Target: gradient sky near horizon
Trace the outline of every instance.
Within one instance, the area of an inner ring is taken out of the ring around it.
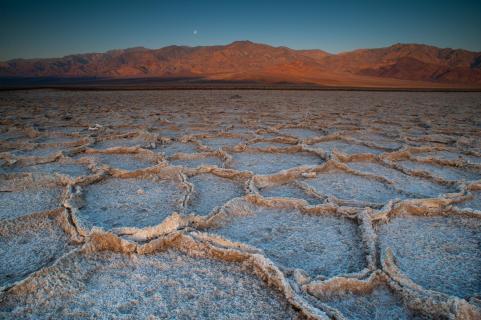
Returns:
[[[333,53],[361,48],[383,47],[396,43],[422,43],[443,47],[461,48],[481,52],[481,1],[458,0],[454,1],[424,1],[420,0],[390,1],[325,1],[321,0],[313,1],[189,1],[185,0],[165,1],[85,0],[81,1],[19,0],[0,0],[0,59],[58,57],[73,53],[100,52],[112,49],[141,46],[149,48],[157,48],[173,44],[190,46],[224,44],[237,40],[248,40],[279,46],[286,46],[296,49],[322,49]]]

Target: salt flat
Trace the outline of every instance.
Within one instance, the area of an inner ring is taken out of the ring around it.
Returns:
[[[479,203],[481,188],[481,93],[313,91],[186,90],[162,91],[76,91],[34,90],[0,92],[0,319],[96,318],[267,319],[481,319],[481,211]]]

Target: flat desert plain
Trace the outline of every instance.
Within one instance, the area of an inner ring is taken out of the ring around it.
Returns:
[[[481,319],[481,93],[403,92],[200,90],[150,91],[82,91],[32,90],[0,92],[0,318],[5,319],[472,319]]]

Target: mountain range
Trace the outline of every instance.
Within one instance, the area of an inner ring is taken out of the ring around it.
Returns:
[[[278,47],[246,41],[237,41],[223,46],[170,46],[157,49],[149,49],[141,47],[95,53],[69,55],[61,58],[33,59],[14,59],[0,63],[0,78],[14,80],[30,78],[41,79],[58,79],[59,84],[66,79],[167,79],[194,79],[198,81],[221,82],[238,82],[307,84],[331,87],[425,88],[481,88],[481,52],[475,52],[459,49],[440,48],[419,44],[396,44],[385,48],[363,49],[333,54],[320,50],[296,50],[285,47]]]

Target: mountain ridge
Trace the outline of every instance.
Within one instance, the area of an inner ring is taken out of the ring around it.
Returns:
[[[287,82],[292,83],[308,83],[327,86],[394,87],[481,87],[481,52],[474,52],[462,49],[441,48],[420,44],[404,44],[398,43],[388,47],[369,49],[360,49],[334,54],[318,49],[297,50],[282,46],[278,47],[243,40],[224,45],[190,47],[174,45],[155,49],[140,47],[110,50],[103,53],[89,53],[68,55],[60,58],[20,59],[13,59],[0,63],[0,77],[31,77],[38,78],[47,77],[70,78],[95,77],[116,79],[131,78],[173,78],[180,77],[204,79],[210,81],[255,81],[269,83]]]

